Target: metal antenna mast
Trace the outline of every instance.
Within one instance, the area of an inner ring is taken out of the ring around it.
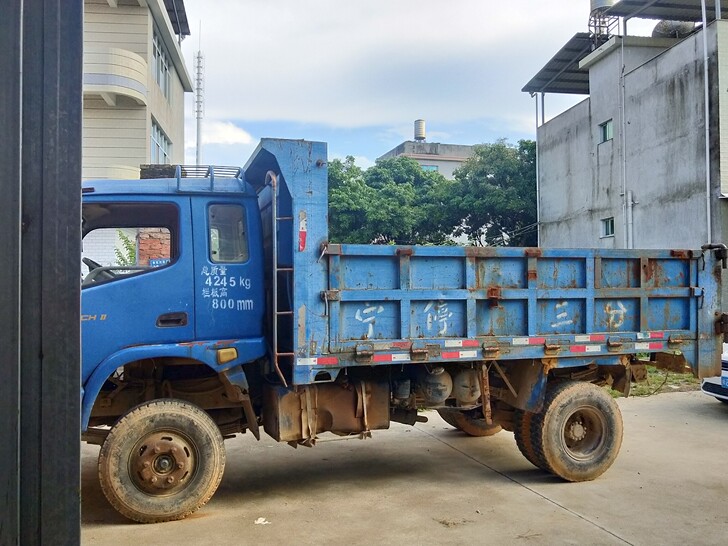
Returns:
[[[200,45],[195,60],[195,105],[196,127],[196,164],[200,165],[202,161],[202,142],[201,138],[202,122],[204,115],[204,58],[201,49],[201,23],[200,26]]]

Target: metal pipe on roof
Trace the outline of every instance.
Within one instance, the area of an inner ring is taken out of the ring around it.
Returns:
[[[541,118],[542,126],[545,122],[545,93],[541,92]]]
[[[707,243],[712,245],[712,234],[711,187],[710,156],[710,128],[709,123],[710,119],[709,102],[709,63],[707,33],[707,15],[706,0],[701,0],[701,4],[703,23],[702,33],[703,35],[704,59],[704,105],[705,111],[704,115],[705,135],[705,167],[706,171],[705,175],[706,179],[706,215]]]
[[[621,39],[620,54],[620,92],[619,97],[620,109],[620,149],[622,188],[621,196],[622,200],[623,242],[624,248],[632,248],[633,237],[632,235],[633,225],[631,221],[631,193],[627,189],[627,181],[626,170],[627,166],[626,151],[626,111],[625,71],[624,48],[624,35]]]
[[[539,105],[538,94],[534,94],[536,110],[536,147],[535,151],[536,171],[536,202],[537,212],[536,224],[537,232],[537,246],[541,246],[540,227],[540,181],[539,158],[539,141],[538,137],[539,117]]]

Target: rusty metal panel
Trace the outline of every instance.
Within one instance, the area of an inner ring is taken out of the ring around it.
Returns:
[[[327,346],[322,346],[318,354],[298,354],[294,384],[309,383],[317,370],[324,368],[337,370],[350,365],[376,366],[396,362],[469,362],[498,357],[499,361],[553,357],[555,367],[582,366],[595,358],[606,355],[669,352],[679,348],[695,371],[713,369],[716,338],[713,315],[720,305],[719,278],[711,272],[718,262],[711,251],[556,249],[499,248],[481,252],[459,247],[406,247],[355,245],[341,245],[329,259],[329,285],[337,305],[329,305]],[[414,340],[430,349],[415,355],[410,346]],[[360,349],[366,344],[366,359]]]
[[[263,419],[264,431],[277,441],[293,442],[312,441],[320,433],[329,431],[342,435],[366,433],[372,430],[389,428],[389,384],[366,381],[354,381],[344,384],[325,384],[294,388],[271,385],[266,386]]]

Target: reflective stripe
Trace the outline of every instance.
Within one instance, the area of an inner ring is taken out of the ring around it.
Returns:
[[[598,342],[602,342],[606,341],[606,336],[603,334],[592,334],[588,335],[575,335],[575,342],[579,343]]]
[[[454,351],[452,352],[443,352],[441,356],[444,359],[475,359],[478,355],[478,351]]]
[[[599,345],[576,345],[570,347],[570,352],[581,353],[588,353],[601,352],[603,348]]]
[[[659,350],[664,348],[664,343],[660,342],[650,342],[648,343],[635,343],[635,350]]]
[[[664,332],[640,332],[638,333],[637,334],[637,339],[664,339]]]
[[[522,337],[520,338],[513,338],[512,345],[537,345],[545,343],[545,337]]]
[[[338,357],[315,357],[313,358],[298,358],[296,362],[298,366],[299,365],[306,365],[310,366],[323,365],[337,365],[339,362]]]
[[[445,340],[444,346],[449,348],[460,347],[478,347],[480,343],[476,340]]]

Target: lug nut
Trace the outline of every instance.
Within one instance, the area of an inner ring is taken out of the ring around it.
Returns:
[[[154,483],[153,484],[157,482],[158,480],[156,476],[153,476],[150,481],[152,482],[150,483]]]
[[[170,476],[171,477],[168,477],[166,481],[167,481],[168,484],[172,484],[174,482],[174,478]]]

